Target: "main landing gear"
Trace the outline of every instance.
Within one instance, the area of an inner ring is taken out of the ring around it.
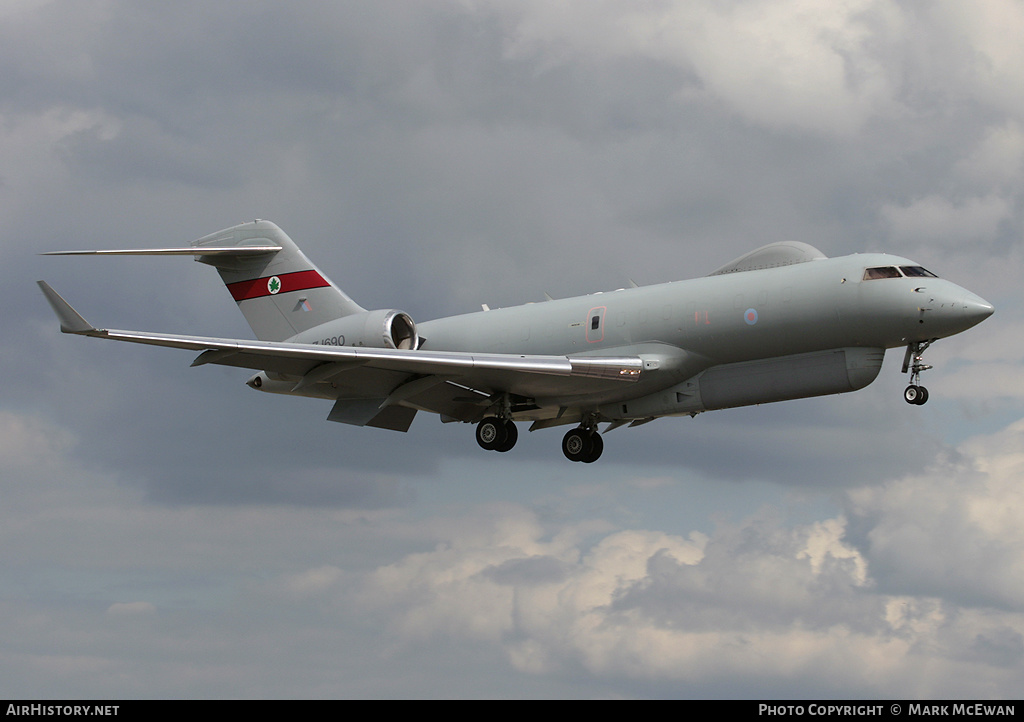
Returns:
[[[563,453],[570,461],[592,463],[601,456],[604,446],[603,439],[594,426],[589,427],[581,426],[566,432],[562,442]],[[480,421],[476,428],[476,440],[481,448],[491,451],[506,452],[512,449],[518,440],[518,431],[514,422],[494,416],[489,416]]]
[[[512,449],[518,440],[518,432],[514,422],[491,416],[484,418],[476,427],[476,439],[481,448],[500,452],[506,452]]]
[[[577,462],[592,463],[600,457],[603,451],[604,445],[602,437],[597,431],[595,427],[587,428],[582,426],[568,431],[563,438],[562,447],[564,455],[571,461]]]
[[[903,365],[902,372],[911,374],[910,385],[904,390],[904,398],[907,403],[914,405],[923,405],[928,401],[929,393],[927,389],[920,385],[920,373],[933,367],[923,363],[922,358],[924,351],[931,345],[931,341],[927,342],[916,342],[908,344]]]

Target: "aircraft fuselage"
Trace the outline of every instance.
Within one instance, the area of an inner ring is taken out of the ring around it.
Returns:
[[[418,329],[428,349],[554,355],[593,355],[640,354],[657,362],[639,383],[650,393],[670,388],[711,368],[743,364],[756,376],[759,372],[755,362],[777,360],[771,377],[761,380],[778,385],[777,376],[807,376],[810,369],[830,362],[862,369],[848,382],[801,387],[797,378],[776,398],[754,393],[749,403],[855,390],[875,379],[885,349],[942,338],[966,330],[990,315],[993,307],[969,291],[943,278],[925,277],[864,278],[865,268],[919,268],[914,261],[887,254],[860,254],[766,269],[745,271],[467,314],[420,323]],[[576,398],[562,382],[549,398],[538,399],[538,406],[603,405],[638,396],[636,388],[611,387],[607,392]],[[744,405],[744,398],[731,396],[726,404],[639,404],[634,412],[603,408],[604,414],[634,418]],[[517,418],[540,419],[551,415],[537,410],[516,414]],[[812,354],[844,350],[849,359],[816,357]]]

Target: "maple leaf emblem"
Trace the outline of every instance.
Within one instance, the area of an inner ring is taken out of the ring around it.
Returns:
[[[268,284],[268,290],[270,294],[277,294],[281,289],[281,283],[278,277],[274,276],[269,279]]]

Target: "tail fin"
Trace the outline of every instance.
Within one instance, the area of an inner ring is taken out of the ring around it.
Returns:
[[[222,230],[194,241],[191,246],[197,250],[217,248],[276,247],[280,250],[241,254],[228,252],[196,253],[196,260],[214,266],[258,339],[275,341],[284,340],[328,321],[365,311],[319,271],[280,228],[270,221],[258,220]]]

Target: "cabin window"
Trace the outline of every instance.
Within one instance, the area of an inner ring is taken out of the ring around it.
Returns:
[[[889,266],[891,267],[883,267],[867,268],[864,273],[863,280],[874,280],[892,278],[899,278],[902,276],[896,267]]]
[[[591,330],[597,330],[600,325],[600,315],[593,315],[591,322]]]

